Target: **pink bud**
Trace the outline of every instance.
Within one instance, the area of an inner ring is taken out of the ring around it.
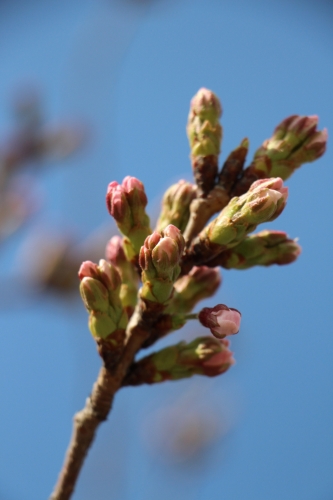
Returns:
[[[128,206],[125,195],[123,187],[113,180],[108,186],[106,198],[106,202],[109,213],[112,215],[117,222],[122,221],[126,217],[128,210]]]
[[[122,186],[125,192],[128,193],[134,189],[145,192],[144,191],[144,186],[142,182],[136,178],[135,177],[127,176],[123,179]]]
[[[178,249],[177,244],[174,240],[168,237],[163,237],[153,251],[152,254],[155,263],[161,266],[170,267],[170,265],[178,263],[179,259],[179,253]]]
[[[107,244],[105,253],[106,259],[114,265],[118,265],[119,261],[123,262],[126,259],[122,243],[122,239],[120,236],[116,235],[111,238]]]
[[[86,277],[94,278],[95,279],[99,279],[98,266],[94,263],[90,261],[86,261],[81,264],[78,274],[80,280],[81,280]]]
[[[139,264],[142,270],[145,271],[148,269],[148,266],[151,259],[151,250],[145,246],[142,246],[139,253]]]
[[[182,255],[185,246],[185,242],[180,230],[175,226],[171,224],[170,224],[163,230],[163,235],[170,238],[176,242],[178,246],[180,256],[181,255]]]
[[[238,333],[240,326],[241,314],[238,310],[233,308],[228,308],[225,304],[220,304],[212,308],[204,308],[199,314],[199,320],[203,326],[210,328],[212,334],[217,338],[223,339],[226,335],[232,335]]]
[[[161,238],[161,234],[159,232],[155,231],[145,239],[144,244],[145,247],[151,250],[158,244]]]
[[[117,270],[109,264],[106,260],[102,259],[99,262],[98,270],[99,272],[99,280],[103,283],[106,288],[110,290],[110,289],[115,290],[121,283],[121,279]]]

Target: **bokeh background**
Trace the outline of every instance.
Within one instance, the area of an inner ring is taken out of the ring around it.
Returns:
[[[167,185],[180,178],[191,178],[185,127],[190,99],[202,85],[214,90],[223,101],[223,158],[247,135],[251,143],[250,157],[279,121],[291,114],[319,114],[321,128],[333,129],[333,3],[325,0],[108,0],[1,0],[0,5],[0,141],[14,125],[10,100],[18,89],[32,86],[40,91],[45,120],[55,124],[69,117],[87,129],[87,139],[77,152],[62,161],[28,162],[26,175],[36,183],[42,199],[39,212],[0,246],[0,464],[0,500],[34,500],[47,498],[57,478],[71,433],[72,415],[82,407],[101,365],[87,327],[87,315],[76,293],[36,284],[39,266],[44,266],[63,237],[102,246],[115,230],[106,211],[104,199],[107,183],[130,174],[142,179],[147,189],[151,217],[156,217],[159,200]],[[86,462],[73,498],[77,500],[181,500],[253,500],[331,500],[333,496],[333,428],[332,187],[333,183],[332,150],[330,143],[326,155],[314,164],[306,164],[287,182],[291,195],[286,210],[278,220],[266,227],[283,230],[298,238],[304,250],[298,262],[289,266],[226,272],[220,294],[203,305],[224,302],[243,311],[242,329],[231,342],[237,363],[227,374],[215,379],[196,379],[120,391],[108,422],[102,426]],[[193,323],[171,340],[208,333]],[[39,231],[39,244],[31,244],[32,235]]]

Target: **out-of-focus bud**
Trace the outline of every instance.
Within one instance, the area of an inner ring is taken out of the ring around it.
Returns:
[[[138,274],[133,264],[127,260],[123,247],[123,242],[121,236],[114,236],[109,241],[106,248],[106,258],[112,265],[116,267],[120,275],[122,282],[120,292],[120,297],[122,304],[128,315],[129,318],[134,310],[137,300],[138,287],[139,279]]]
[[[228,370],[235,362],[233,358],[232,353],[229,349],[229,342],[226,340],[219,341],[211,337],[200,337],[189,343],[181,342],[179,344],[165,348],[144,358],[138,362],[132,365],[128,374],[124,381],[123,385],[132,385],[151,384],[161,382],[168,380],[177,380],[190,377],[196,374],[203,375],[211,377],[219,375]]]
[[[262,145],[255,153],[254,158],[250,166],[244,170],[243,174],[237,183],[234,192],[237,195],[243,194],[255,179],[267,177],[281,177],[284,181],[291,176],[296,169],[300,167],[303,163],[311,162],[321,157],[325,152],[328,135],[326,129],[319,131],[317,130],[318,116],[305,116],[293,115],[283,120],[275,129],[272,137],[264,141]]]
[[[198,187],[203,194],[207,194],[214,186],[218,168],[218,154],[219,156],[222,137],[222,128],[219,122],[222,111],[220,103],[216,95],[211,91],[205,88],[201,88],[191,101],[190,110],[188,119],[187,130],[191,151],[192,166],[194,174]]]
[[[163,230],[167,225],[171,224],[177,227],[182,233],[185,229],[190,215],[190,205],[196,194],[196,187],[191,183],[184,180],[182,180],[168,188],[163,197],[161,214],[157,223],[157,231]]]
[[[218,268],[211,268],[204,266],[199,267],[195,266],[188,274],[183,276],[176,281],[174,286],[175,290],[172,300],[166,311],[167,312],[179,314],[190,312],[198,302],[215,294],[216,291],[221,283],[221,276]]]
[[[287,188],[283,186],[282,180],[278,178],[259,180],[252,185],[249,191],[240,197],[234,197],[222,211],[198,236],[193,242],[190,251],[192,255],[196,255],[200,257],[200,262],[204,263],[209,261],[223,251],[233,247],[240,243],[244,239],[246,235],[254,230],[258,224],[274,220],[282,211],[285,206],[288,194]]]
[[[170,298],[173,291],[173,285],[179,275],[180,271],[179,262],[183,253],[185,243],[179,229],[172,225],[168,225],[161,233],[155,232],[151,235],[147,237],[140,251],[139,259],[139,263],[142,269],[142,280],[143,286],[140,291],[140,298],[163,304]]]
[[[254,266],[269,266],[274,264],[283,265],[291,263],[295,261],[301,253],[301,249],[296,240],[290,239],[286,233],[281,231],[273,231],[265,230],[256,234],[248,236],[238,245],[220,254],[214,259],[207,264],[210,266],[221,266],[227,269],[247,269]]]
[[[88,311],[93,311],[106,312],[109,306],[108,301],[108,293],[106,288],[101,282],[96,279],[89,277],[83,277],[80,286],[80,291],[82,299]]]
[[[137,179],[133,177],[126,176],[121,185],[114,181],[109,184],[106,197],[107,208],[109,212],[114,218],[120,231],[127,239],[124,249],[126,255],[129,260],[137,256],[142,245],[145,239],[151,232],[149,224],[149,218],[145,211],[147,200],[143,184]]]
[[[99,265],[93,263],[89,261],[85,261],[81,266],[78,273],[80,280],[86,277],[90,277],[99,280],[105,287],[109,292],[113,292],[118,293],[120,289],[121,281],[120,275],[117,270],[103,259],[99,260]]]
[[[210,328],[211,332],[216,338],[221,339],[229,335],[232,335],[238,333],[240,326],[241,317],[241,313],[236,309],[230,308],[223,304],[219,304],[212,308],[203,308],[199,314],[199,320],[203,326]]]

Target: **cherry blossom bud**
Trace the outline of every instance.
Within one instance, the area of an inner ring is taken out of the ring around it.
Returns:
[[[86,261],[81,264],[78,274],[80,280],[81,280],[86,277],[96,278],[97,280],[99,276],[98,269],[98,265],[90,261]]]
[[[220,147],[222,136],[222,129],[219,123],[219,119],[222,113],[222,109],[219,101],[216,95],[211,91],[205,88],[201,88],[191,101],[190,111],[188,119],[187,131],[190,143],[192,156],[218,155],[220,151]]]
[[[133,177],[126,176],[121,185],[114,181],[109,184],[106,197],[106,203],[110,214],[114,217],[119,229],[127,238],[124,248],[125,254],[129,260],[137,256],[142,245],[146,237],[150,234],[151,230],[149,224],[149,218],[145,212],[145,208],[147,204],[147,199],[142,182]]]
[[[106,260],[110,262],[113,266],[119,267],[127,260],[124,251],[121,236],[116,235],[111,238],[107,244],[106,248],[105,253]]]
[[[123,243],[122,238],[114,235],[108,243],[106,249],[106,256],[113,266],[115,266],[120,275],[122,282],[120,292],[120,298],[123,306],[130,318],[134,310],[137,300],[139,277],[135,266],[127,260],[123,247]]]
[[[317,130],[318,116],[304,116],[292,115],[281,122],[276,128],[271,138],[264,141],[262,145],[255,153],[254,158],[250,166],[244,170],[233,191],[234,195],[240,195],[247,191],[252,182],[258,178],[279,177],[285,180],[289,178],[297,168],[298,168],[304,163],[311,162],[319,158],[325,153],[328,135],[326,129],[319,131]]]
[[[119,350],[122,346],[125,338],[125,330],[128,322],[128,318],[123,306],[120,298],[121,284],[121,278],[116,268],[112,265],[102,259],[97,265],[89,261],[84,262],[81,266],[79,272],[81,295],[86,308],[90,314],[89,325],[91,332],[95,339],[110,342],[113,346]]]
[[[301,253],[301,249],[296,240],[290,239],[286,233],[281,231],[273,231],[265,230],[256,234],[248,236],[240,243],[236,246],[223,252],[207,264],[213,267],[218,265],[228,269],[247,269],[254,266],[269,266],[274,264],[283,265],[291,263],[295,261]]]
[[[221,283],[221,276],[218,268],[212,268],[205,266],[194,266],[188,274],[183,276],[176,281],[174,286],[175,290],[172,300],[166,312],[173,313],[187,313],[191,311],[199,301],[213,296]]]
[[[180,272],[180,268],[179,263],[183,253],[185,243],[180,231],[174,225],[168,225],[161,233],[155,232],[151,235],[147,237],[140,251],[139,259],[139,263],[142,269],[142,280],[143,286],[140,292],[142,298],[156,302],[163,303],[170,298],[173,291],[173,284],[178,277]]]
[[[202,88],[191,101],[190,111],[188,119],[187,130],[190,145],[192,166],[195,179],[199,189],[199,195],[207,195],[214,187],[218,170],[218,156],[220,152],[222,137],[222,128],[219,122],[219,118],[223,112],[219,101],[216,95],[208,89]]]
[[[280,178],[273,178],[258,181],[253,184],[248,192],[241,196],[232,198],[229,203],[216,218],[211,221],[199,234],[192,243],[186,257],[190,257],[191,253],[196,256],[195,263],[206,263],[210,261],[222,252],[231,248],[238,244],[261,223],[274,220],[284,209],[288,195],[288,191]]]
[[[160,231],[164,229],[167,225],[172,224],[178,228],[183,232],[185,229],[190,216],[190,205],[196,194],[196,187],[191,183],[181,179],[177,184],[172,185],[165,193],[162,202],[162,210],[157,225],[157,230]]]
[[[204,327],[210,328],[211,332],[216,338],[223,339],[224,337],[238,333],[240,326],[241,314],[238,310],[233,308],[228,308],[226,305],[220,304],[212,308],[205,307],[199,314],[199,320]]]
[[[219,375],[227,371],[235,362],[233,358],[232,353],[229,349],[229,342],[225,340],[219,341],[211,337],[200,337],[187,344],[184,342],[168,347],[143,358],[138,362],[133,364],[129,372],[124,381],[123,385],[135,385],[159,383],[168,380],[177,380],[190,377],[196,374],[212,377]]]

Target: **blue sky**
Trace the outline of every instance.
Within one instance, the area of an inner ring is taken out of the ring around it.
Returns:
[[[164,189],[174,180],[192,177],[185,127],[190,99],[202,85],[215,91],[222,101],[224,134],[222,160],[246,135],[250,140],[250,157],[263,140],[270,136],[276,124],[289,114],[319,114],[319,125],[333,131],[332,3],[328,2],[242,0],[102,1],[17,1],[0,3],[0,132],[10,125],[8,102],[13,88],[25,82],[36,82],[44,92],[47,115],[54,121],[68,115],[82,120],[92,130],[88,146],[62,164],[45,170],[39,179],[45,191],[45,205],[37,221],[75,230],[82,238],[108,219],[104,199],[107,183],[133,174],[145,183],[153,216]],[[326,155],[316,163],[303,166],[287,183],[291,191],[287,207],[281,217],[266,227],[283,230],[298,238],[304,250],[298,262],[289,266],[226,272],[218,297],[205,305],[223,302],[242,311],[242,329],[231,345],[238,363],[226,374],[213,380],[199,379],[120,391],[110,420],[102,426],[82,472],[74,499],[122,500],[179,499],[331,500],[333,494],[332,361],[333,349],[331,293],[332,285],[332,156],[330,143]],[[42,296],[24,303],[17,293],[10,307],[1,308],[0,371],[1,407],[0,500],[34,500],[48,497],[58,474],[70,436],[72,415],[83,406],[100,365],[87,325],[87,316],[79,299],[63,300]],[[17,250],[31,226],[3,246],[1,255],[2,297],[17,266]],[[191,456],[173,451],[172,442],[193,427],[203,443]],[[174,336],[175,340],[205,331],[194,323]],[[165,424],[176,414],[174,428]]]

